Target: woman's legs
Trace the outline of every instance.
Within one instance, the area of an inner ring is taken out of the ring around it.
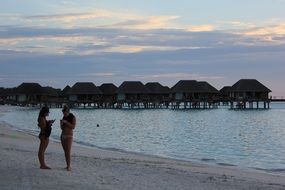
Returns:
[[[69,172],[71,169],[70,163],[71,161],[71,152],[72,140],[73,140],[72,136],[67,136],[69,137],[61,137],[61,142],[65,153],[65,157],[67,166],[66,168]]]
[[[49,143],[49,139],[43,136],[41,137],[40,138],[40,144],[38,153],[38,157],[40,164],[40,168],[43,169],[50,169],[50,167],[48,167],[45,163],[45,156],[44,158],[45,151]]]

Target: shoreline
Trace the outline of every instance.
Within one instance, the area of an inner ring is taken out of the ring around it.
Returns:
[[[221,166],[215,166],[186,161],[177,160],[133,153],[102,149],[95,147],[87,147],[79,146],[75,143],[72,150],[72,160],[73,172],[67,172],[62,169],[65,163],[62,149],[60,143],[51,140],[46,153],[46,161],[53,169],[49,171],[38,170],[37,151],[39,141],[36,136],[15,130],[9,129],[11,127],[0,124],[0,170],[3,175],[0,184],[3,189],[21,189],[21,185],[25,184],[28,189],[45,189],[48,187],[57,187],[54,189],[78,189],[79,185],[86,185],[87,189],[94,189],[94,187],[102,189],[189,189],[189,185],[195,189],[285,189],[285,177],[280,175],[272,174],[255,170],[245,170],[237,167]],[[42,183],[43,177],[55,180],[50,184],[44,182],[43,187],[38,185]],[[71,177],[73,181],[65,181],[67,176]],[[30,173],[26,173],[27,169]]]
[[[225,167],[231,169],[244,171],[249,172],[255,172],[273,175],[284,176],[285,178],[285,169],[281,168],[273,169],[275,168],[269,169],[261,168],[247,167],[243,167],[236,165],[230,163],[218,162],[217,163],[215,159],[208,158],[204,158],[195,160],[186,160],[176,158],[166,157],[155,155],[147,154],[140,152],[134,152],[121,149],[113,148],[100,147],[95,145],[89,145],[83,142],[79,142],[75,140],[73,140],[73,147],[74,147],[93,150],[97,152],[111,152],[112,155],[116,155],[116,153],[121,154],[119,155],[124,155],[127,157],[129,156],[141,158],[148,160],[157,159],[165,161],[169,161],[181,163],[185,164],[191,164],[199,166],[202,165],[202,166],[217,167]],[[4,126],[5,127],[11,130],[38,138],[38,136],[34,133],[23,130],[20,129],[4,121],[0,121],[0,127]],[[49,140],[59,144],[60,144],[60,139],[54,138],[51,136]]]

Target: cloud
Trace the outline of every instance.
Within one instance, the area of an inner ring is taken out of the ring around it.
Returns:
[[[144,79],[157,80],[165,78],[176,79],[187,79],[204,80],[217,80],[224,79],[224,77],[220,76],[204,76],[199,74],[193,73],[177,72],[179,73],[162,73],[146,75],[133,75],[133,77],[140,79]]]
[[[278,25],[272,25],[270,26],[256,27],[245,30],[237,31],[233,32],[238,35],[241,36],[241,40],[236,44],[253,45],[266,45],[273,44],[278,45],[285,44],[285,24],[280,24]]]
[[[7,23],[7,25],[29,26],[46,27],[59,27],[63,28],[86,27],[96,27],[108,24],[109,25],[116,23],[125,21],[130,18],[135,19],[139,19],[144,18],[136,13],[131,13],[131,11],[122,11],[120,12],[111,10],[101,9],[94,9],[90,8],[86,10],[80,11],[80,7],[76,9],[70,9],[58,10],[58,13],[53,14],[31,15],[28,16],[19,14],[0,14],[0,23]]]
[[[151,16],[153,17],[149,17],[138,19],[134,19],[121,22],[116,24],[110,25],[109,26],[107,25],[103,27],[119,28],[134,29],[146,30],[162,28],[170,28],[170,22],[179,18],[179,16]]]
[[[257,23],[247,22],[237,20],[234,20],[230,21],[218,21],[219,27],[221,29],[227,29],[225,30],[234,29],[240,29],[238,30],[244,29],[248,29],[252,28],[257,27]]]
[[[282,24],[278,25],[270,26],[254,28],[244,32],[244,35],[251,36],[284,36],[285,34],[285,24]]]
[[[49,53],[58,53],[60,48],[64,50],[68,53],[72,53],[85,55],[96,54],[102,52],[119,52],[126,53],[144,51],[162,51],[184,49],[192,49],[205,48],[198,46],[205,41],[210,42],[209,38],[205,36],[203,40],[195,34],[192,35],[186,31],[182,30],[149,30],[144,32],[140,31],[127,29],[99,28],[62,29],[50,29],[30,27],[22,28],[10,27],[12,28],[7,28],[8,32],[0,32],[0,42],[0,46],[16,50],[28,50],[24,47],[37,46],[46,47],[44,48],[34,48],[33,51],[37,51]]]
[[[115,73],[111,72],[101,72],[99,73],[88,73],[78,74],[78,76],[85,77],[112,77],[116,75]]]
[[[213,25],[206,25],[194,26],[195,25],[188,27],[187,31],[192,32],[206,32],[215,30],[216,27]]]
[[[24,19],[31,20],[54,21],[71,22],[73,22],[79,20],[85,20],[103,17],[113,17],[115,14],[113,12],[105,10],[95,10],[90,12],[72,13],[61,14],[45,15],[37,15],[21,17]]]

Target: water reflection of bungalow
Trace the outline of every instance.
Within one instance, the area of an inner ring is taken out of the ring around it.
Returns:
[[[255,79],[241,79],[232,86],[230,91],[231,107],[232,108],[243,108],[241,109],[250,108],[259,108],[259,103],[262,102],[264,103],[263,107],[264,109],[269,108],[269,105],[270,101],[268,96],[271,91],[271,90]]]
[[[118,87],[111,83],[105,83],[100,86],[99,87],[102,93],[101,103],[101,107],[106,108],[114,108],[115,104],[117,100],[117,93]]]
[[[84,109],[87,103],[90,107],[92,103],[94,107],[99,106],[99,103],[102,93],[99,88],[94,85],[94,83],[90,82],[77,82],[77,83],[73,85],[71,89],[68,91],[69,97],[69,103],[76,106],[80,106],[82,104],[84,105]]]
[[[43,89],[40,84],[36,83],[23,83],[17,87],[16,92],[16,100],[18,104],[23,105],[36,105],[40,103],[41,101],[41,99],[44,94],[44,93]]]
[[[160,108],[165,107],[167,108],[169,104],[170,100],[170,93],[171,91],[169,87],[163,86],[160,83],[156,82],[150,82],[145,85],[148,88],[149,92],[148,97],[149,95],[149,100],[147,106],[147,107],[152,108]]]
[[[124,107],[126,104],[129,108],[133,108],[135,107],[139,108],[143,107],[146,108],[146,105],[148,101],[148,95],[149,91],[147,87],[143,85],[140,81],[124,81],[119,87],[117,91],[117,103],[118,103],[117,107],[120,108]]]
[[[182,103],[184,108],[212,108],[217,107],[217,96],[220,92],[208,83],[203,81],[199,82],[195,80],[181,80],[177,83],[171,88],[172,92],[172,107],[175,108],[180,108],[181,103]]]

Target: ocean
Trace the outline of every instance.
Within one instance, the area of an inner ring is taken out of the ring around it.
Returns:
[[[132,152],[163,157],[180,160],[191,161],[222,165],[235,166],[242,168],[252,168],[272,172],[285,172],[285,103],[271,103],[271,109],[265,110],[230,110],[226,107],[217,109],[201,110],[142,109],[130,110],[124,109],[120,110],[108,109],[72,109],[71,112],[77,117],[77,124],[74,134],[74,141],[83,145],[103,148],[115,150]],[[8,106],[0,106],[0,121],[9,124],[18,130],[24,131],[36,135],[40,132],[37,126],[37,118],[39,109],[35,108],[16,107]],[[50,119],[56,119],[52,132],[52,138],[59,140],[60,132],[59,121],[62,117],[61,109],[55,108],[50,109]]]

